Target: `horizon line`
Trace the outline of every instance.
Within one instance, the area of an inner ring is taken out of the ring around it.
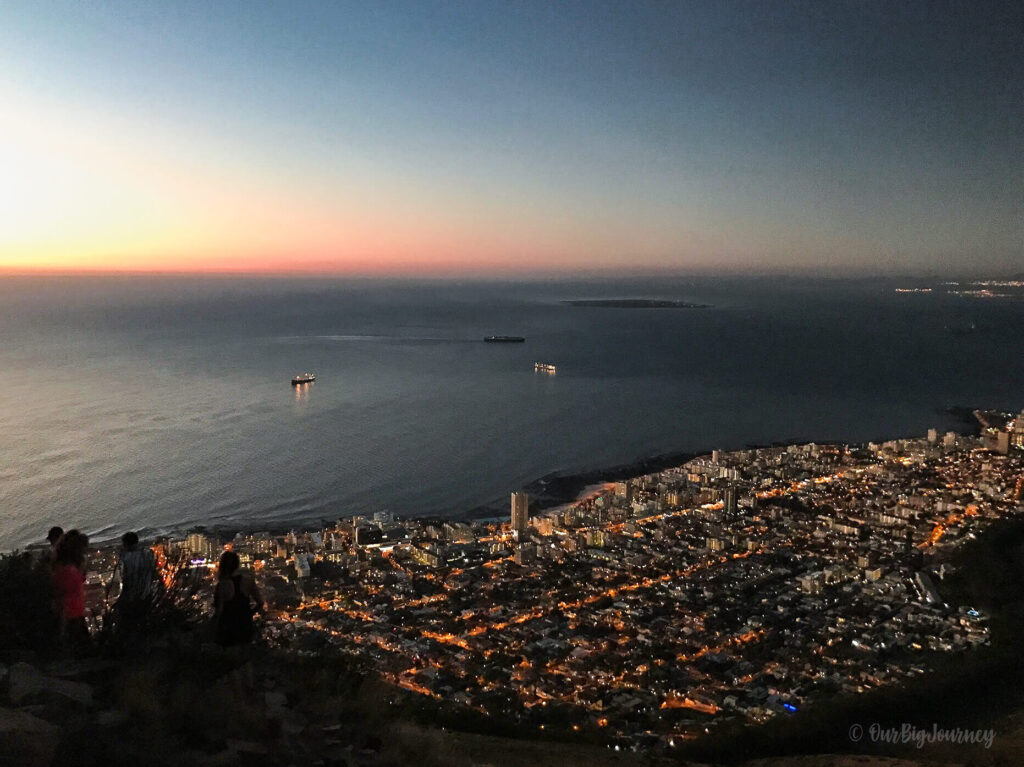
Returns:
[[[927,269],[846,268],[778,266],[742,267],[711,266],[691,267],[661,266],[637,267],[596,267],[585,269],[494,269],[486,270],[458,268],[426,270],[388,271],[359,269],[351,270],[324,268],[276,268],[264,269],[219,267],[211,269],[161,268],[6,267],[0,264],[0,278],[19,277],[38,277],[215,278],[255,278],[278,279],[319,278],[366,280],[400,280],[445,281],[451,280],[494,281],[561,279],[715,277],[854,279],[884,278],[889,279],[961,279],[982,276],[988,279],[1010,278],[1023,279],[1024,273],[1009,268],[950,272]]]

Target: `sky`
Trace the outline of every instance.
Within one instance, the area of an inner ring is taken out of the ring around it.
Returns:
[[[679,271],[1024,272],[1024,11],[1020,3],[872,2],[430,2],[217,2],[0,0],[0,270],[302,272],[352,274],[483,274]]]

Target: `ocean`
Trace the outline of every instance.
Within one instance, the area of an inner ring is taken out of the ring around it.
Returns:
[[[398,515],[460,517],[479,507],[506,508],[509,493],[552,471],[574,472],[627,463],[661,453],[747,446],[785,440],[863,441],[954,427],[950,405],[1024,408],[1023,300],[894,292],[926,283],[893,279],[694,278],[527,282],[523,283],[214,277],[8,277],[0,287],[0,550],[42,540],[51,524],[80,528],[100,540],[134,529],[147,536],[203,525],[224,530],[314,526],[319,520],[389,510]],[[626,309],[566,305],[571,298],[667,298],[712,305],[705,309]],[[316,384],[297,391],[289,378],[306,370],[317,374]],[[483,336],[525,335],[523,344],[486,344]],[[535,360],[558,366],[555,376],[534,373]]]

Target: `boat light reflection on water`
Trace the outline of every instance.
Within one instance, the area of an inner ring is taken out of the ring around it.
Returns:
[[[306,372],[295,376],[290,380],[295,393],[295,400],[300,401],[305,398],[316,379],[315,373]]]

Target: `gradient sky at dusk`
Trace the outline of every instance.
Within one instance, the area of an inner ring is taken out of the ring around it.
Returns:
[[[866,2],[534,2],[202,2],[37,1],[0,4],[0,266],[10,269],[293,270],[388,273],[499,273],[617,269],[1021,271],[1024,258],[1024,14],[1020,3]]]

